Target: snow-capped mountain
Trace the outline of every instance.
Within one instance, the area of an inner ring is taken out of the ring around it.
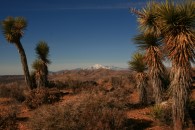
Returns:
[[[113,70],[128,70],[126,68],[122,68],[114,66],[106,66],[108,69]]]
[[[103,69],[116,70],[124,70],[124,68],[121,68],[113,66],[104,66],[100,64],[96,64],[94,65],[86,68],[84,69],[91,70]]]
[[[74,69],[70,70],[62,70],[55,72],[50,72],[50,74],[61,74],[71,71],[76,71],[85,70],[83,71],[88,70],[96,70],[100,69],[115,70],[127,70],[127,68],[123,68],[112,66],[104,66],[100,64],[96,64],[94,65],[89,67],[79,68]]]
[[[102,69],[110,69],[108,67],[98,64],[96,64],[92,66],[86,68],[87,70],[91,70]]]

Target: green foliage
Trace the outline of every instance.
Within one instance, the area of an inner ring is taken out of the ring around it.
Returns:
[[[32,65],[32,68],[37,71],[40,72],[42,72],[44,67],[44,63],[40,60],[38,59],[34,61]]]
[[[194,26],[194,21],[195,17],[194,10],[194,2],[189,0],[179,4],[174,4],[173,2],[165,3],[161,4],[158,9],[158,22],[162,24],[159,24],[160,29],[164,36],[165,35],[169,35],[175,37],[182,32],[185,33],[189,33],[194,29],[190,27]]]
[[[19,42],[18,41],[23,35],[24,32],[22,32],[26,29],[27,25],[27,24],[26,20],[22,17],[17,17],[15,18],[11,17],[7,17],[2,23],[3,33],[8,42],[13,43]]]
[[[141,50],[145,50],[150,48],[151,47],[157,47],[161,46],[162,43],[160,38],[159,37],[152,34],[140,34],[138,35],[133,39],[135,44],[139,46],[137,47],[141,49]]]
[[[37,45],[35,49],[35,51],[39,60],[40,58],[45,64],[49,64],[50,62],[48,58],[49,51],[49,47],[45,41],[40,41]]]
[[[131,70],[138,72],[143,72],[147,69],[146,65],[144,61],[144,55],[140,53],[136,53],[132,56],[132,60],[130,61],[129,62],[129,66]]]
[[[168,125],[172,124],[172,114],[171,107],[170,106],[164,107],[159,105],[155,105],[154,107],[153,105],[152,111],[151,109],[150,116],[152,116],[155,120],[156,118],[159,122],[160,120],[160,123]]]
[[[34,69],[36,82],[37,83],[36,86],[39,87],[48,87],[48,64],[50,64],[51,63],[49,59],[48,58],[49,51],[49,47],[46,42],[42,41],[40,41],[37,45],[35,49],[37,56],[38,60],[37,58],[32,65],[33,69]]]
[[[145,34],[153,34],[155,36],[160,36],[161,34],[159,27],[158,29],[158,24],[156,20],[157,19],[157,15],[156,15],[159,4],[160,3],[152,2],[148,2],[146,7],[139,11],[138,12],[139,18],[138,16],[138,21],[140,25],[139,24],[139,29]]]

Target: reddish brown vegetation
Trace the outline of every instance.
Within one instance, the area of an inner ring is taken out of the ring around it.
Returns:
[[[51,75],[49,80],[53,82],[50,87],[54,86],[59,88],[58,89],[54,88],[37,89],[31,91],[24,89],[27,88],[20,83],[11,83],[7,84],[5,83],[0,85],[0,97],[0,113],[1,115],[0,120],[0,129],[16,129],[18,128],[22,130],[31,129],[46,129],[50,126],[50,129],[62,128],[77,129],[108,129],[112,130],[117,129],[143,129],[158,130],[165,129],[169,130],[172,126],[171,122],[168,122],[168,114],[165,114],[166,109],[158,109],[152,106],[154,105],[146,106],[138,105],[138,94],[135,87],[135,81],[132,75],[128,72],[105,70],[97,70],[97,72],[91,71],[96,77],[91,75],[89,71],[78,71],[77,77],[75,72],[68,71],[67,74],[57,75]],[[191,115],[195,109],[194,100],[194,91],[192,91],[191,99],[193,99],[189,107]],[[22,102],[19,97],[25,97],[25,104],[20,102]],[[146,88],[150,96],[151,94],[151,88]],[[28,109],[33,107],[33,111]],[[84,80],[85,76],[89,78]],[[27,109],[26,104],[30,108]],[[67,78],[69,76],[76,76]]]

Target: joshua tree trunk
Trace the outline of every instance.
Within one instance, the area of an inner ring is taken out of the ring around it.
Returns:
[[[144,104],[143,105],[147,104],[147,91],[146,90],[147,82],[145,74],[141,73],[138,73],[136,78],[138,81],[137,82],[137,86],[139,94],[139,100],[140,104]]]
[[[44,64],[44,68],[43,81],[43,86],[46,87],[47,87],[48,83],[48,68],[46,64]]]
[[[183,130],[184,122],[185,120],[186,106],[188,99],[188,90],[190,86],[191,82],[191,76],[190,72],[191,72],[189,68],[192,68],[190,67],[177,67],[177,70],[175,74],[174,75],[173,80],[171,84],[172,91],[173,95],[173,104],[172,106],[173,114],[174,130]]]
[[[36,75],[36,82],[37,88],[39,88],[43,87],[42,76],[40,72],[37,72]]]
[[[163,96],[162,97],[163,89],[162,87],[163,85],[162,81],[163,83],[161,76],[163,74],[160,74],[158,69],[153,69],[151,72],[150,77],[151,75],[151,79],[153,90],[153,94],[155,99],[155,103],[158,104],[160,104],[161,103],[163,99],[162,100]]]
[[[32,85],[30,76],[28,66],[25,52],[22,45],[20,41],[19,41],[15,43],[15,47],[16,46],[18,50],[20,55],[21,61],[23,68],[24,75],[27,86],[31,89],[33,89],[33,86]]]

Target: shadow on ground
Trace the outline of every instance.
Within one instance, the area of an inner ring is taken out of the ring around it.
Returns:
[[[128,130],[143,130],[149,127],[151,127],[152,123],[152,121],[145,120],[135,119],[130,119],[132,118],[129,119],[126,121],[126,125],[125,125]]]
[[[128,104],[126,105],[128,109],[140,109],[151,106],[152,105],[154,104],[150,103],[152,104],[146,104],[148,105],[144,104],[144,105],[139,103],[134,103],[136,104]]]
[[[17,121],[23,122],[27,122],[29,118],[27,117],[17,117]]]

